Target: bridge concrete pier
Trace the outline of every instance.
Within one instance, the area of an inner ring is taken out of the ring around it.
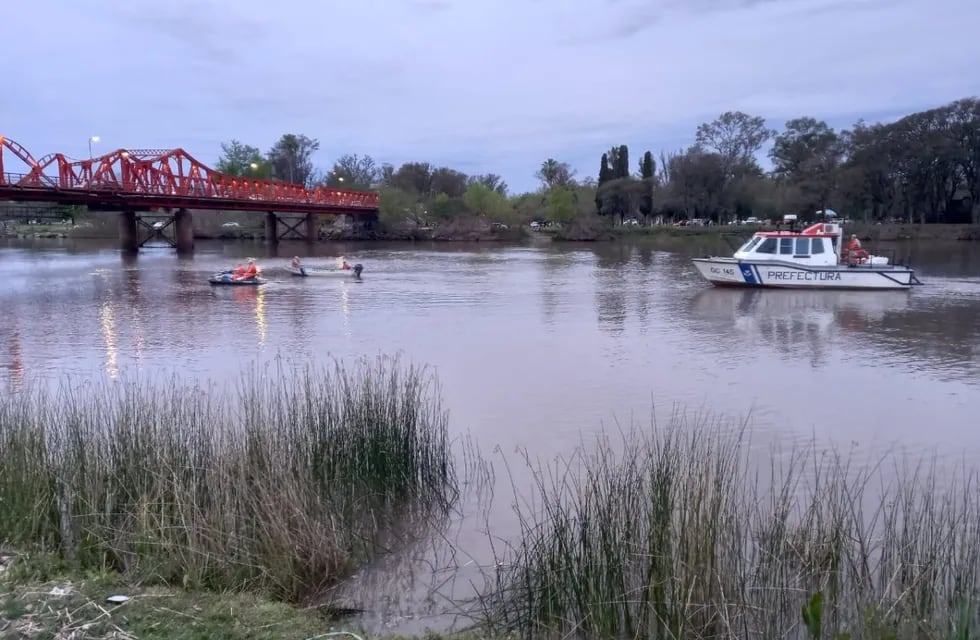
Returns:
[[[278,244],[278,219],[274,211],[270,211],[266,213],[265,230],[265,240],[267,244],[274,246]]]
[[[175,212],[174,217],[176,248],[178,254],[184,254],[193,252],[194,248],[194,239],[193,218],[191,213],[186,209],[181,208]]]
[[[305,222],[305,239],[307,243],[314,243],[318,238],[319,222],[317,214],[307,212]]]
[[[119,214],[118,232],[121,250],[125,253],[136,254],[139,249],[139,242],[137,226],[137,219],[135,211],[124,211]]]

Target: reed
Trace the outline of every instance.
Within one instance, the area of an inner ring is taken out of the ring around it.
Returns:
[[[667,428],[623,430],[618,441],[606,435],[547,469],[526,460],[536,480],[530,499],[515,493],[516,511],[522,528],[517,544],[502,552],[477,607],[480,620],[491,632],[529,638],[770,639],[774,638],[887,639],[976,638],[980,584],[980,504],[974,472],[951,477],[930,466],[893,464],[857,465],[845,456],[808,445],[760,466],[751,460],[747,429],[677,414]]]
[[[331,368],[286,370],[281,366],[250,372],[236,388],[199,388],[172,380],[162,383],[63,384],[57,391],[41,387],[0,397],[0,542],[19,549],[56,553],[79,569],[113,569],[163,583],[223,590],[257,589],[288,600],[299,600],[342,578],[378,553],[442,519],[456,498],[456,481],[446,422],[432,378],[424,369],[401,366],[397,360],[381,359],[348,367],[336,361]]]

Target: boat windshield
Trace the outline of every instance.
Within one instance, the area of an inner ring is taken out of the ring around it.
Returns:
[[[762,236],[754,236],[741,247],[737,252],[749,252],[762,240]]]

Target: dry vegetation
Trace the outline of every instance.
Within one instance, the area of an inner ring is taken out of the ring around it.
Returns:
[[[605,438],[548,470],[537,468],[534,495],[517,508],[523,530],[517,545],[505,552],[479,607],[489,629],[537,638],[771,639],[775,638],[964,639],[975,636],[980,568],[980,505],[974,473],[938,484],[938,471],[920,466],[896,468],[858,466],[831,452],[801,451],[759,473],[748,461],[745,432],[702,422],[689,424],[679,416],[668,429],[627,430],[619,442]]]
[[[178,384],[64,384],[56,394],[41,388],[0,397],[0,541],[17,551],[56,554],[78,571],[113,571],[149,582],[213,590],[254,590],[288,601],[299,601],[347,575],[376,554],[440,522],[457,495],[444,414],[426,372],[381,360],[347,369],[257,372],[245,379],[237,394]]]

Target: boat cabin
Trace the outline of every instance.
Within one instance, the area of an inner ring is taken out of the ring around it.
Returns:
[[[815,266],[838,265],[841,248],[842,229],[838,223],[815,223],[799,232],[789,231],[759,231],[732,255],[736,260],[765,260],[798,263]]]

